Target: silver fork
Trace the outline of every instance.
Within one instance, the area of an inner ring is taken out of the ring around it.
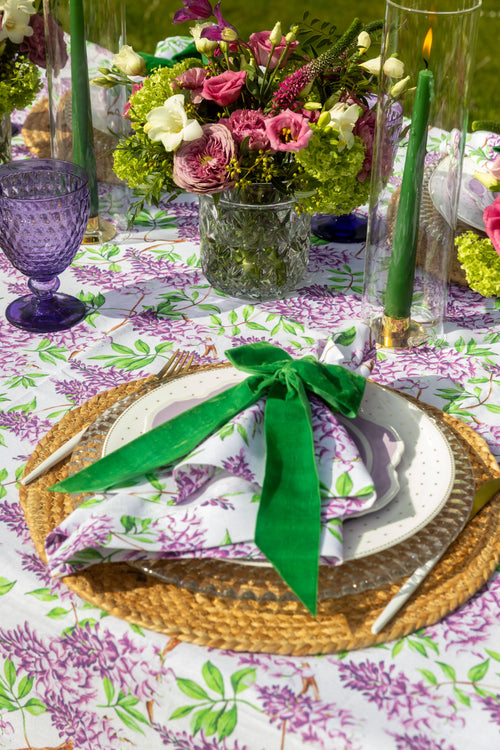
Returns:
[[[178,349],[164,365],[159,372],[144,382],[138,389],[137,394],[154,389],[166,381],[188,371],[191,366],[194,357],[194,353],[190,354]],[[20,484],[27,485],[72,452],[81,439],[87,429],[91,423],[87,423],[81,430],[64,443],[30,472],[21,479]]]

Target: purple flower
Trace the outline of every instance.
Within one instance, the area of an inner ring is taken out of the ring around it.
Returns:
[[[223,18],[220,9],[220,2],[218,2],[214,9],[213,14],[217,20],[217,24],[203,29],[200,36],[213,41],[235,42],[238,38],[239,35],[237,29]]]
[[[210,18],[213,12],[211,4],[208,0],[182,0],[183,8],[176,11],[173,18],[173,22],[174,24],[188,21],[206,19]]]
[[[230,131],[222,124],[203,125],[203,136],[195,141],[184,141],[174,155],[173,178],[175,183],[180,187],[190,192],[203,194],[220,192],[231,185],[232,181],[229,168],[232,160],[236,157],[236,145]]]

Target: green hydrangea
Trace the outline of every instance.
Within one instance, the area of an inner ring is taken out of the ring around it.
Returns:
[[[313,134],[306,148],[296,154],[296,160],[304,170],[303,181],[304,190],[315,190],[314,195],[303,200],[302,204],[307,212],[313,212],[345,214],[366,203],[369,197],[370,181],[360,182],[357,177],[365,159],[365,150],[363,140],[355,136],[353,146],[339,151],[339,134],[332,128],[320,128],[313,125]]]
[[[466,274],[467,281],[470,287],[485,297],[500,296],[500,258],[489,238],[481,238],[473,232],[469,231],[457,237],[455,241],[459,261]]]
[[[175,93],[172,86],[172,80],[183,73],[190,68],[200,66],[200,60],[193,58],[188,58],[176,64],[172,68],[164,67],[156,69],[149,77],[144,80],[143,86],[130,97],[129,101],[131,109],[130,114],[133,126],[137,130],[146,123],[146,116],[152,109],[163,105],[166,99]]]
[[[41,88],[40,74],[37,66],[24,55],[18,54],[13,58],[8,58],[6,53],[0,57],[0,115],[9,114],[15,109],[24,109],[34,101],[36,95]]]

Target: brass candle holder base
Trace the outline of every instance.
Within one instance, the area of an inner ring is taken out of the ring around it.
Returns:
[[[94,244],[107,242],[113,238],[116,234],[116,228],[112,223],[97,216],[89,219],[82,243],[83,244]]]
[[[420,324],[412,321],[410,317],[401,319],[393,318],[384,314],[381,318],[377,319],[372,325],[372,329],[375,335],[376,342],[376,346],[382,348],[406,349],[417,346],[425,342],[428,337],[428,333],[424,327]]]

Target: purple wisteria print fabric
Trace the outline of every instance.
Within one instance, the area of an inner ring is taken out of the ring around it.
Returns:
[[[361,318],[363,245],[336,245],[313,239],[308,270],[299,289],[285,298],[256,305],[219,294],[210,287],[199,267],[196,201],[187,197],[142,212],[138,225],[103,245],[83,247],[61,281],[64,291],[81,297],[89,307],[87,319],[67,332],[34,336],[8,325],[3,312],[8,301],[26,290],[26,279],[0,255],[1,277],[0,346],[0,748],[15,750],[31,747],[65,750],[303,750],[469,750],[476,747],[497,748],[500,741],[500,578],[497,572],[469,602],[443,620],[400,640],[349,653],[292,657],[209,649],[138,628],[86,602],[50,574],[34,548],[19,501],[18,481],[37,442],[70,410],[107,389],[158,371],[176,348],[193,351],[196,365],[223,363],[226,348],[263,339],[282,347],[296,357],[308,354],[345,367],[461,418],[485,439],[493,455],[500,458],[500,302],[451,284],[445,332],[439,341],[411,351],[379,351]],[[101,184],[102,204],[111,217],[123,198]],[[109,528],[95,505],[96,535],[105,539]],[[186,516],[186,529],[196,545],[201,529]],[[21,137],[15,137],[16,155],[22,155]]]

